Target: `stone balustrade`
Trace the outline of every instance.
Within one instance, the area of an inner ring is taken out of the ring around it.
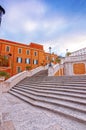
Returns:
[[[50,67],[49,66],[48,72],[48,76],[54,76],[56,72],[60,70],[62,67],[63,69],[63,65],[62,64],[58,64],[57,62],[57,64]]]
[[[71,62],[82,61],[86,61],[86,53],[85,55],[73,56],[69,56],[64,59],[64,62]]]
[[[86,53],[86,47],[84,48],[83,48],[79,50],[72,52],[70,56],[74,56],[85,55]]]
[[[47,66],[42,66],[38,67],[32,70],[26,71],[24,71],[15,75],[8,79],[9,80],[4,81],[2,89],[2,92],[6,92],[10,90],[8,89],[10,89],[14,86],[19,82],[28,76],[30,77],[31,76],[42,70],[48,69],[47,68]]]
[[[30,71],[29,71],[27,75],[30,76],[31,76],[42,70],[45,70],[49,68],[46,66],[39,66],[41,67],[36,67],[38,68],[33,69]]]

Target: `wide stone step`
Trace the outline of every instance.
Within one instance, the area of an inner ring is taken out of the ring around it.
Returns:
[[[73,79],[72,80],[66,79],[59,78],[61,79],[53,77],[51,78],[47,76],[45,77],[37,77],[39,78],[35,77],[34,78],[32,77],[28,77],[27,76],[26,81],[31,81],[29,82],[34,81],[38,81],[47,82],[45,83],[50,82],[72,82],[76,83],[74,82],[79,83],[77,82],[81,83],[80,82],[84,83],[82,82],[86,83],[86,78],[84,79],[75,79],[77,80]],[[25,79],[24,78],[24,80],[25,80]]]
[[[51,82],[47,81],[49,82],[42,82],[39,84],[47,84],[45,85],[54,84],[65,85],[78,86],[86,86],[86,84],[78,83],[73,83],[61,82],[53,82],[55,81]],[[28,81],[28,83],[29,83],[29,82]]]
[[[76,103],[77,105],[77,103],[81,105],[82,103],[82,105],[86,105],[86,100],[85,99],[72,97],[64,96],[55,95],[51,94],[41,93],[34,92],[33,90],[28,90],[24,88],[14,88],[11,90],[17,90],[27,93],[31,95],[40,97],[53,99],[61,101],[65,101],[70,103],[73,102],[71,103]]]
[[[77,82],[82,83],[86,83],[86,78],[85,80],[81,79],[83,80],[68,80],[56,79],[44,79],[43,82],[49,82],[47,81],[54,82],[61,82],[65,83],[63,82],[72,83],[76,83],[74,82],[79,83]]]
[[[52,81],[46,81],[48,82],[43,81],[40,83],[44,84],[42,83],[51,84],[53,83],[54,85],[54,83],[57,84],[55,83],[60,84],[69,84],[73,85],[71,84],[80,85],[78,84],[82,85],[85,85],[86,83],[86,82],[78,82],[74,81],[76,82],[72,82],[60,81],[54,81],[56,82]],[[28,83],[30,82],[25,82]]]
[[[73,84],[77,85],[75,84],[80,85],[78,84],[82,85],[82,84],[86,86],[86,79],[85,81],[81,80],[83,81],[62,81],[58,80],[54,81],[55,80],[50,80],[46,81],[41,79],[39,80],[36,79],[32,80],[27,79],[29,80],[24,81],[26,80],[19,82],[22,83],[33,83],[33,80],[34,82],[34,83],[38,83],[45,84],[43,83],[48,84],[53,84],[51,83],[56,84],[71,84],[75,85]]]
[[[62,81],[58,80],[55,81],[50,80],[46,81],[46,83],[50,82],[48,83],[56,82],[57,83],[61,83],[74,84],[85,84],[86,82],[86,81],[80,80],[82,81],[76,81],[72,80],[74,81],[68,81],[70,80],[66,81],[67,80],[64,81],[60,80]],[[45,81],[42,81],[43,84]]]
[[[62,79],[66,80],[66,79],[70,80],[75,79],[73,80],[78,79],[86,79],[86,75],[82,75],[84,76],[81,75],[79,76],[50,76],[46,79]]]
[[[78,78],[80,79],[73,77],[75,78],[71,78],[71,79],[64,77],[66,78],[60,77],[56,77],[54,76],[52,77],[50,76],[51,77],[47,76],[43,75],[45,76],[36,75],[38,76],[33,76],[25,78],[24,80],[30,80],[30,81],[35,79],[39,79],[38,80],[43,78],[47,83],[48,79],[50,81],[69,81],[67,82],[71,81],[70,82],[74,81],[79,82],[77,81],[81,82],[84,81],[82,82],[86,82],[86,77],[84,78]]]
[[[61,78],[57,77],[57,79],[55,76],[53,77],[46,76],[46,78],[44,78],[47,83],[48,79],[50,81],[68,81],[73,82],[71,81],[75,81],[79,82],[77,81],[81,82],[84,81],[82,82],[86,82],[86,77],[83,79],[84,78],[80,79],[76,79],[74,78],[70,79],[64,78],[66,79],[59,77]],[[34,76],[34,78],[35,78],[35,77]],[[40,78],[40,77],[39,76],[39,78]]]
[[[59,88],[55,88],[51,87],[53,88],[50,88],[46,87],[48,88],[42,87],[38,88],[34,86],[31,86],[33,90],[37,90],[35,89],[47,91],[48,90],[59,92],[64,92],[73,93],[86,95],[86,91],[85,90],[81,90],[69,89]],[[29,84],[27,88],[30,88]],[[18,87],[19,87],[19,86],[18,85]],[[24,87],[25,87],[25,86],[24,85]]]
[[[63,86],[55,85],[50,84],[52,85],[47,85],[43,84],[45,85],[37,84],[19,84],[21,85],[16,85],[16,87],[24,87],[22,86],[29,87],[37,88],[42,89],[40,88],[49,89],[63,89],[74,90],[72,89],[77,90],[81,90],[86,91],[86,87],[82,87],[78,86],[80,87],[72,86],[65,86],[61,85]]]
[[[73,92],[69,93],[70,92],[66,92],[62,91],[64,92],[60,91],[55,91],[48,89],[50,90],[44,90],[38,89],[38,90],[35,88],[31,88],[23,86],[23,88],[29,90],[40,93],[52,94],[57,95],[64,95],[65,96],[66,95],[72,97],[76,97],[84,99],[86,99],[86,94],[74,93]],[[20,87],[15,87],[18,88],[22,88]]]
[[[86,123],[86,114],[83,112],[77,111],[77,109],[70,107],[65,107],[65,105],[58,105],[60,104],[57,105],[56,103],[52,103],[44,101],[41,101],[30,97],[24,96],[24,95],[17,92],[16,93],[12,91],[10,91],[10,94],[12,94],[25,101],[29,103],[34,106],[39,107],[44,109],[49,110],[58,114],[60,114],[64,116],[69,117],[78,121],[83,122],[81,123]]]
[[[63,106],[69,108],[76,110],[80,112],[82,112],[86,113],[86,105],[82,105],[77,103],[65,101],[63,101],[56,99],[58,100],[51,98],[46,97],[48,96],[44,97],[38,96],[37,95],[33,95],[29,93],[24,92],[24,91],[12,89],[11,91],[16,92],[23,95],[24,96],[29,97],[35,100],[41,101],[44,102],[42,101],[47,102],[48,102],[52,104],[52,103],[55,104]]]
[[[20,85],[36,85],[40,86],[38,85],[43,86],[52,86],[50,85],[55,86],[66,86],[70,87],[68,86],[73,87],[82,87],[86,88],[86,84],[70,84],[64,83],[66,84],[60,83],[52,83],[54,82],[50,83],[45,83],[37,82],[29,83],[31,82],[25,83],[27,82],[23,83],[25,82],[17,84]]]

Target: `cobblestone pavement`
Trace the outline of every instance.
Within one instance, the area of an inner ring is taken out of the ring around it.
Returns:
[[[3,93],[5,94],[2,94],[2,98],[0,100],[2,104],[2,120],[0,126],[0,130],[86,130],[86,125],[78,123],[79,122],[72,121],[68,119],[66,119],[62,117],[59,114],[58,116],[54,114],[44,110],[37,108],[34,107],[26,103],[11,95],[7,93]]]
[[[17,98],[7,93],[2,95],[2,123],[0,129],[1,130],[62,130],[61,128],[55,120],[56,119],[54,119],[47,114],[46,115],[46,111],[40,110],[42,109],[35,108],[32,106],[26,103],[25,103]]]

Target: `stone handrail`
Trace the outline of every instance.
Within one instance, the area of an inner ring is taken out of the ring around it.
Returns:
[[[64,62],[70,62],[79,61],[86,60],[86,55],[81,55],[77,56],[69,56],[64,59]]]
[[[60,71],[58,70],[64,66],[62,64],[58,64],[57,62],[57,64],[52,66],[48,68],[48,76],[54,76],[57,71]]]
[[[32,70],[28,73],[28,76],[31,76],[42,70],[48,69],[47,68],[47,66],[42,66],[38,67]]]
[[[24,71],[13,76],[7,80],[3,82],[2,90],[3,92],[7,92],[8,90],[14,86],[19,82],[28,76],[30,77],[31,76],[42,70],[43,70],[47,69],[46,65],[45,67],[43,66],[39,66],[41,67],[38,67],[32,70],[28,71]]]

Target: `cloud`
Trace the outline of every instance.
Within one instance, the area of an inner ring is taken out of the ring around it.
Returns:
[[[37,41],[35,42],[42,41],[43,39],[47,40],[51,38],[51,34],[53,38],[53,35],[61,29],[65,27],[66,23],[67,24],[65,19],[57,14],[56,15],[56,16],[52,14],[52,15],[47,16],[45,15],[49,14],[49,8],[43,1],[37,0],[34,1],[34,0],[25,1],[21,0],[21,2],[16,0],[9,3],[6,10],[5,21],[4,20],[5,25],[3,25],[5,33],[6,31],[8,35],[8,38],[12,36],[10,35],[14,35],[14,41],[16,38],[15,39],[16,35],[18,40],[19,35],[21,35],[21,40],[25,39],[23,37],[24,37],[27,39],[26,36],[28,37],[29,36],[28,42],[32,40],[33,41]],[[18,42],[22,42],[24,41],[20,41]],[[22,37],[22,34],[24,36]],[[12,37],[13,39],[13,36]]]
[[[32,31],[33,30],[34,31],[34,28],[36,28],[36,25],[35,22],[37,20],[40,19],[44,14],[46,12],[46,6],[38,0],[35,0],[35,1],[32,0],[32,1],[26,1],[26,2],[24,1],[19,2],[18,1],[17,2],[15,1],[15,2],[10,2],[9,6],[8,7],[6,11],[5,20],[6,20],[6,30],[13,33],[13,32],[16,33],[16,32],[19,32],[21,30],[23,31],[23,29],[24,29],[24,31],[27,31],[28,30],[28,31]],[[25,27],[25,30],[24,27]],[[27,29],[26,29],[27,28]]]
[[[55,53],[64,55],[67,49],[70,51],[76,50],[77,49],[83,45],[83,47],[85,46],[86,38],[86,27],[85,25],[86,21],[86,17],[79,14],[74,15],[73,17],[69,16],[57,12],[53,12],[56,11],[52,8],[53,10],[50,9],[48,4],[41,0],[11,0],[13,1],[8,1],[6,4],[6,13],[3,18],[2,29],[3,30],[0,30],[1,35],[0,35],[3,39],[4,38],[15,41],[24,43],[35,42],[42,44],[43,44],[46,51],[49,51],[49,46],[53,47],[52,48],[52,52],[56,52]]]
[[[26,32],[29,32],[37,30],[38,26],[38,23],[37,23],[33,21],[28,20],[28,21],[24,23],[23,27]]]
[[[74,34],[76,33],[73,34],[69,33],[71,34],[66,34],[61,37],[60,37],[57,39],[49,41],[43,43],[45,46],[45,50],[47,51],[50,49],[48,49],[50,45],[52,49],[52,52],[55,52],[56,54],[65,56],[66,50],[67,48],[69,52],[72,52],[80,49],[86,47],[86,33],[84,34]]]

